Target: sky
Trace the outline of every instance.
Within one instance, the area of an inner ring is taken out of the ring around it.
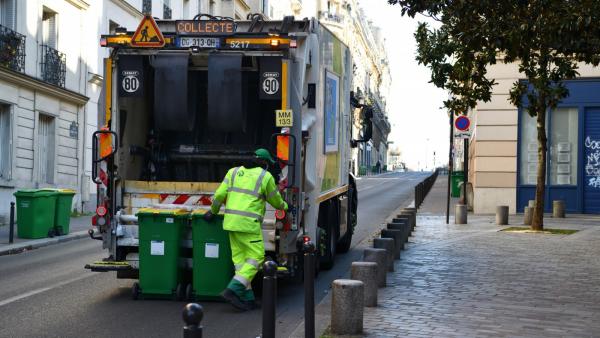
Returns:
[[[423,65],[419,65],[415,59],[416,51],[416,43],[413,35],[416,30],[419,21],[427,21],[425,17],[417,17],[413,19],[401,16],[400,5],[389,5],[386,0],[360,0],[359,2],[369,19],[381,28],[386,41],[386,45],[392,81],[392,85],[387,102],[388,116],[393,129],[387,140],[395,142],[390,147],[399,147],[402,154],[402,159],[410,169],[419,170],[434,167],[434,151],[436,167],[448,163],[449,135],[449,119],[446,111],[443,107],[443,102],[449,94],[430,83],[430,70]]]

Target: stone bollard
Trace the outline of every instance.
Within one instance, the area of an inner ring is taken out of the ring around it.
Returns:
[[[525,207],[524,210],[524,224],[526,225],[530,225],[532,224],[533,210],[534,210],[533,207]]]
[[[332,281],[332,297],[331,320],[331,333],[337,335],[357,335],[362,333],[363,327],[364,286],[363,282],[355,280],[341,279]]]
[[[387,228],[393,230],[400,230],[402,233],[402,239],[403,243],[409,242],[408,241],[409,234],[410,230],[410,225],[404,222],[399,222],[397,223],[389,223],[387,224]]]
[[[363,261],[368,262],[373,262],[377,263],[377,282],[379,287],[386,287],[387,263],[387,253],[385,249],[369,248],[365,248],[363,254]]]
[[[382,229],[381,232],[381,237],[384,238],[390,238],[394,239],[395,247],[395,256],[394,254],[395,259],[399,259],[400,257],[400,253],[404,248],[404,242],[402,236],[402,230]]]
[[[565,218],[565,202],[562,200],[554,200],[553,203],[553,218]]]
[[[396,222],[405,220],[404,221],[408,226],[408,235],[409,237],[413,229],[413,225],[412,217],[409,215],[398,214],[393,220],[394,223],[398,223]]]
[[[508,223],[509,215],[508,217],[509,207],[507,206],[497,206],[496,211],[496,224],[499,225],[508,225]]]
[[[411,223],[411,232],[414,231],[414,230],[416,226],[416,212],[406,210],[402,210],[398,216],[409,216]]]
[[[387,267],[388,271],[394,271],[394,263],[395,245],[394,240],[391,238],[374,238],[373,245],[374,248],[383,249],[385,249],[387,254]]]
[[[364,283],[364,306],[369,307],[373,307],[377,306],[378,283],[377,284],[378,272],[378,267],[377,263],[373,262],[353,262],[351,266],[351,280],[358,280]]]
[[[455,224],[467,224],[467,206],[463,204],[457,204],[455,207]]]

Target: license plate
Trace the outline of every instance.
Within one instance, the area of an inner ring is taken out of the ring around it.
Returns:
[[[218,38],[196,37],[180,37],[178,40],[178,47],[185,48],[191,47],[208,48],[220,48],[220,41]]]

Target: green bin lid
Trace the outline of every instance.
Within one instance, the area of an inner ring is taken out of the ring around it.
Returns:
[[[196,218],[203,217],[205,213],[209,211],[209,209],[195,209],[191,214],[191,218]],[[223,214],[221,210],[219,213],[219,215]]]
[[[56,196],[57,192],[55,191],[43,189],[23,189],[25,190],[20,190],[12,194],[16,197],[43,197]]]
[[[185,217],[189,216],[190,212],[188,210],[184,209],[168,209],[148,208],[143,208],[138,211],[136,215],[139,216],[148,216],[153,215],[151,216],[159,215],[164,216],[181,217]]]
[[[56,188],[45,188],[39,190],[47,191],[51,191],[61,195],[72,195],[76,194],[76,191],[72,189]]]

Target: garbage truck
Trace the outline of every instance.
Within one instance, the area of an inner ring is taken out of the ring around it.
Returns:
[[[303,242],[315,242],[318,270],[333,267],[336,254],[349,251],[357,218],[357,191],[355,178],[351,171],[351,148],[370,137],[370,118],[363,119],[364,128],[353,130],[352,117],[355,110],[364,115],[364,106],[352,97],[351,89],[353,64],[349,48],[317,20],[286,17],[278,21],[268,21],[259,14],[242,21],[200,14],[192,20],[158,20],[146,15],[135,32],[118,26],[112,34],[101,36],[100,44],[109,49],[110,55],[104,61],[103,103],[99,109],[99,129],[93,133],[92,179],[97,185],[97,207],[89,237],[100,241],[109,254],[103,261],[90,263],[85,267],[94,271],[117,271],[117,278],[138,278],[139,259],[138,212],[145,208],[168,208],[209,209],[213,194],[229,169],[251,162],[256,148],[267,148],[276,158],[277,164],[270,169],[284,198],[291,207],[291,213],[285,214],[268,207],[262,225],[266,256],[277,263],[279,277],[302,278]],[[362,140],[355,140],[352,135],[362,135]]]

